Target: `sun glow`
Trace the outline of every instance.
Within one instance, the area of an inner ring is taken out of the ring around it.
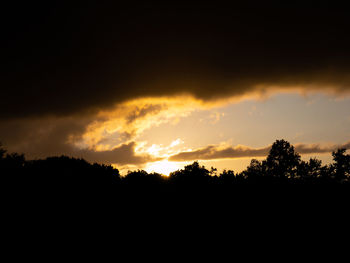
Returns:
[[[145,170],[149,173],[154,172],[159,173],[164,175],[169,176],[170,173],[177,170],[181,168],[182,167],[175,162],[171,162],[167,160],[162,160],[164,161],[159,161],[148,164]]]

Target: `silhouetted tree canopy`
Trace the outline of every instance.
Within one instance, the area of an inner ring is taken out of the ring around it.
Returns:
[[[285,178],[292,178],[296,177],[298,164],[300,163],[300,155],[294,151],[294,147],[288,142],[284,140],[277,140],[273,145],[267,157],[266,161],[267,171],[270,175],[284,179]]]
[[[35,160],[26,160],[23,154],[9,153],[0,145],[0,162],[1,184],[4,189],[15,189],[31,193],[42,190],[49,191],[81,190],[89,192],[104,191],[123,193],[134,190],[146,193],[174,191],[194,191],[202,189],[219,192],[223,190],[228,191],[236,191],[238,185],[254,185],[266,187],[268,185],[292,185],[299,184],[308,185],[312,184],[325,185],[350,185],[350,156],[345,149],[339,149],[332,153],[333,163],[326,165],[316,158],[312,158],[308,161],[303,161],[290,143],[284,140],[277,140],[272,146],[268,156],[263,160],[252,159],[250,164],[244,171],[237,173],[231,170],[223,170],[219,175],[214,167],[209,170],[202,166],[196,161],[182,169],[173,172],[167,177],[157,173],[149,173],[143,170],[131,171],[125,176],[120,176],[119,170],[111,166],[97,163],[92,164],[82,159],[73,158],[64,156]]]
[[[333,158],[334,162],[333,167],[334,171],[336,180],[341,181],[349,179],[350,173],[350,155],[345,155],[346,149],[338,149],[337,151],[333,152],[332,153]]]

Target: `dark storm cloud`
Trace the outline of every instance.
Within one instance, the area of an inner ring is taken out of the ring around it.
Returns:
[[[4,119],[33,116],[55,115],[66,116],[108,107],[125,100],[147,96],[158,96],[188,93],[205,100],[247,94],[254,91],[257,85],[269,86],[274,85],[286,87],[302,86],[306,89],[313,87],[321,90],[327,86],[332,86],[335,91],[350,91],[350,42],[349,31],[350,23],[348,9],[320,3],[309,6],[305,4],[274,5],[249,3],[249,7],[239,6],[190,5],[170,4],[157,5],[147,4],[130,7],[110,3],[85,1],[78,4],[62,1],[47,1],[43,3],[28,1],[24,4],[10,3],[2,6],[3,14],[1,18],[2,29],[0,83],[1,91],[0,118]]]
[[[39,118],[15,120],[0,121],[0,140],[9,151],[25,153],[27,158],[43,158],[49,155],[54,155],[69,154],[73,149],[72,145],[67,141],[75,141],[79,140],[85,131],[87,126],[92,121],[85,118],[79,118],[75,117],[56,118]]]
[[[24,153],[27,159],[45,158],[48,156],[55,156],[66,155],[85,159],[90,162],[111,163],[121,165],[129,164],[138,165],[153,161],[161,160],[146,154],[136,154],[135,149],[136,143],[132,141],[125,143],[119,145],[110,150],[98,151],[88,148],[80,148],[75,146],[74,142],[78,141],[86,130],[87,125],[92,121],[89,119],[68,117],[66,118],[27,119],[10,121],[0,121],[0,137],[6,149],[10,152],[15,152]]]
[[[182,161],[203,160],[226,159],[226,158],[230,159],[248,157],[264,157],[270,152],[271,146],[260,148],[252,148],[239,146],[235,147],[227,147],[223,148],[218,146],[211,145],[209,146],[192,151],[186,152],[181,152],[170,157],[169,160],[172,161]],[[295,151],[301,154],[314,154],[329,153],[339,148],[350,149],[350,142],[340,145],[331,145],[309,144],[295,144]]]

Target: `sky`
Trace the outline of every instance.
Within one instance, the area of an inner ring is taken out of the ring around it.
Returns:
[[[331,152],[339,147],[350,148],[350,64],[349,9],[325,0],[312,4],[260,2],[230,6],[212,2],[179,4],[171,2],[127,5],[101,1],[88,1],[72,3],[68,1],[33,1],[24,3],[8,3],[3,6],[1,53],[0,142],[10,151],[23,152],[28,159],[35,159],[62,154],[113,165],[125,173],[129,170],[142,169],[166,174],[197,160],[206,166],[241,171],[247,166],[252,158],[265,158],[272,143],[278,139],[285,139],[292,143],[305,160],[314,156],[329,164],[331,160]]]

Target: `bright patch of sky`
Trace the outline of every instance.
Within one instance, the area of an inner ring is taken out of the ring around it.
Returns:
[[[187,117],[180,119],[178,123],[174,124],[166,123],[148,130],[138,139],[145,140],[151,143],[160,144],[170,144],[174,139],[179,138],[192,147],[196,147],[205,146],[209,144],[217,144],[224,141],[229,141],[232,145],[241,144],[253,147],[263,147],[279,138],[283,138],[293,143],[299,142],[310,143],[330,142],[337,143],[342,143],[350,139],[350,98],[338,99],[319,94],[315,94],[308,97],[301,96],[297,94],[278,94],[267,99],[259,101],[253,100],[247,100],[222,107],[209,110],[197,110]]]
[[[137,139],[141,141],[147,141],[147,145],[170,145],[174,140],[179,139],[183,142],[181,146],[192,150],[200,147],[204,147],[210,144],[226,144],[234,146],[238,144],[254,147],[263,147],[272,143],[277,139],[285,139],[292,143],[343,143],[350,140],[350,97],[341,99],[320,94],[313,94],[309,96],[302,96],[298,94],[277,94],[263,100],[247,100],[208,110],[197,110],[188,116],[180,119],[176,124],[170,123],[165,123],[147,130]],[[222,168],[232,169],[231,165],[240,170],[245,169],[251,158],[247,159],[206,161],[202,163],[209,166],[217,164]],[[326,162],[330,162],[331,154],[316,156]],[[304,156],[308,159],[313,156]]]

